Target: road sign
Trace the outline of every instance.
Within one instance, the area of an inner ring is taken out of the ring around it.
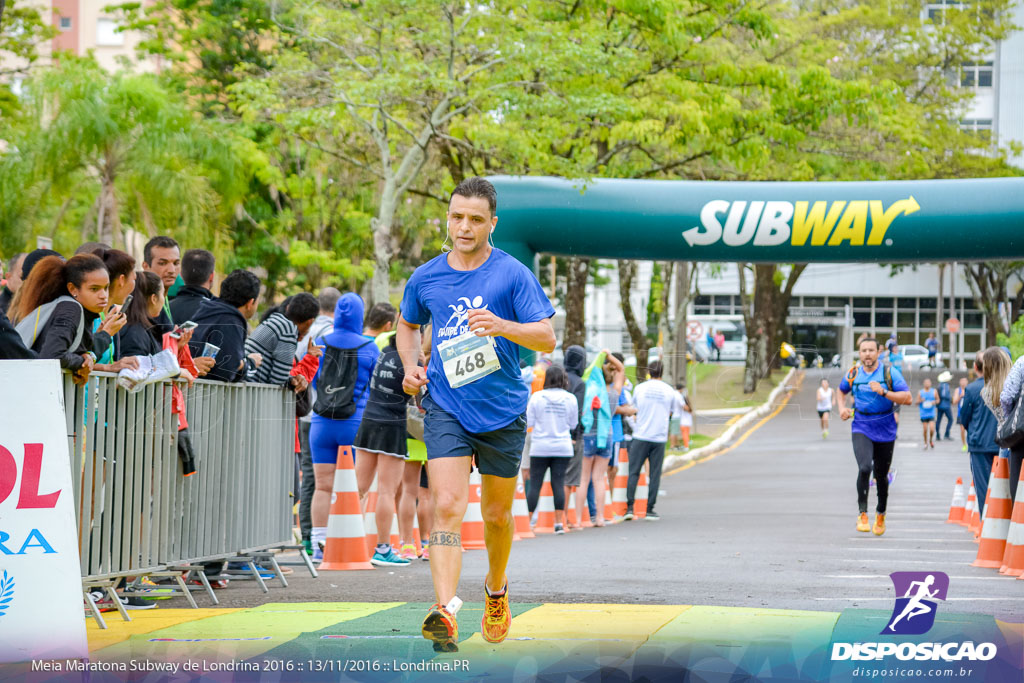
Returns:
[[[960,331],[961,322],[956,318],[948,318],[945,325],[947,332],[955,334]]]
[[[691,341],[696,341],[703,336],[703,326],[701,322],[697,321],[689,321],[687,328],[687,339]]]

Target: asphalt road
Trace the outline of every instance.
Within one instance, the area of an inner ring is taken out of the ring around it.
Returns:
[[[953,442],[940,441],[934,450],[923,451],[917,407],[904,407],[894,460],[897,477],[890,490],[886,535],[856,533],[856,467],[850,443],[849,425],[834,421],[831,437],[822,440],[814,406],[814,390],[823,375],[836,384],[841,372],[811,369],[781,411],[730,451],[663,478],[658,522],[635,521],[558,536],[549,535],[514,543],[509,571],[512,601],[720,605],[834,611],[852,607],[890,609],[894,592],[888,574],[894,571],[945,571],[951,578],[947,611],[983,613],[1014,621],[1024,619],[1024,582],[1000,576],[996,571],[970,567],[978,548],[965,528],[945,523],[956,477],[970,481],[968,457],[961,449],[956,425]],[[247,607],[269,602],[338,601],[433,601],[429,564],[418,560],[406,568],[324,573],[316,580],[298,566],[285,589],[272,580],[269,594],[261,594],[251,581],[235,581],[217,593],[224,607]],[[459,594],[464,600],[479,600],[486,567],[485,551],[465,552]],[[915,392],[924,373],[918,372],[912,382]],[[209,604],[202,593],[195,595],[201,607]],[[162,606],[186,606],[180,598]]]

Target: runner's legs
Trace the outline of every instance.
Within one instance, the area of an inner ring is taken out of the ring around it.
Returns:
[[[434,514],[429,544],[431,573],[438,603],[445,606],[455,596],[461,571],[462,560],[461,527],[468,503],[470,464],[471,457],[458,456],[429,459],[427,467]]]
[[[482,474],[481,510],[484,521],[484,537],[488,554],[489,570],[486,583],[492,594],[502,591],[505,584],[505,575],[514,534],[514,519],[512,513],[512,507],[517,481],[515,477],[506,478]]]

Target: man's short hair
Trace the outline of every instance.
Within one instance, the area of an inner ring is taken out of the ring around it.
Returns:
[[[73,255],[88,254],[94,254],[96,250],[101,249],[105,251],[112,249],[111,245],[103,242],[93,241],[85,242],[76,249]]]
[[[215,257],[211,252],[203,249],[188,249],[182,257],[182,266],[181,275],[185,285],[199,287],[206,285],[215,270]]]
[[[18,252],[13,255],[8,262],[6,270],[6,275],[14,272],[16,264],[21,257],[25,256],[25,252]]]
[[[254,274],[246,270],[238,269],[228,275],[222,283],[220,290],[220,298],[233,307],[240,308],[245,305],[251,300],[259,297],[261,285],[259,278]]]
[[[178,243],[172,238],[167,236],[156,236],[148,241],[144,247],[144,263],[148,264],[152,264],[152,250],[154,247],[165,248],[180,248]]]
[[[311,294],[306,292],[302,292],[291,297],[287,307],[284,312],[287,318],[294,323],[299,324],[316,318],[319,312],[319,304],[317,298]]]
[[[661,360],[656,360],[649,364],[648,369],[649,376],[653,379],[660,379],[663,374],[663,364]]]
[[[367,314],[364,326],[367,329],[374,330],[382,328],[390,322],[396,323],[398,310],[388,302],[382,302],[373,305]]]
[[[452,198],[456,195],[468,198],[472,198],[477,197],[486,199],[492,216],[496,213],[497,197],[496,190],[490,182],[481,177],[471,177],[460,182],[452,192]]]
[[[880,345],[876,337],[870,336],[865,336],[859,340],[858,345],[858,350],[863,343],[870,342],[875,343],[876,349],[880,349]]]
[[[318,299],[320,312],[333,315],[338,302],[341,297],[341,291],[334,287],[326,287],[320,290]]]

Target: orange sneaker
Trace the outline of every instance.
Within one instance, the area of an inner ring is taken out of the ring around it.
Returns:
[[[885,532],[885,514],[876,514],[876,519],[872,531],[876,535],[883,535]]]
[[[862,532],[869,532],[871,529],[867,513],[864,512],[859,514],[857,525],[857,531]]]
[[[487,642],[496,643],[502,642],[508,635],[512,620],[508,599],[508,585],[506,580],[503,594],[499,597],[492,597],[488,594],[485,582],[485,607],[481,625],[481,635]]]
[[[423,623],[422,634],[426,639],[433,641],[433,647],[436,652],[457,652],[458,630],[456,617],[452,614],[442,605],[435,603],[431,608]]]

